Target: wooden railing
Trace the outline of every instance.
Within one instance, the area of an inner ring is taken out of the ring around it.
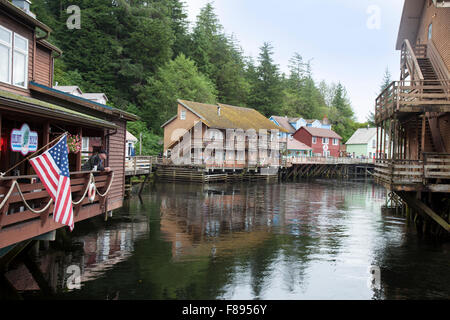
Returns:
[[[432,40],[428,41],[427,56],[429,58],[438,78],[439,79],[450,80],[450,73],[446,65],[442,59]]]
[[[14,181],[17,181],[25,200],[35,212],[45,208],[46,204],[50,201],[50,196],[41,182],[36,182],[38,177],[34,175],[26,176],[15,176],[0,178],[0,203],[2,203]],[[37,214],[27,209],[16,187],[14,187],[13,191],[0,210],[0,229],[15,225],[40,219],[44,223],[53,213],[54,204],[52,203],[44,213]],[[71,182],[72,200],[77,203],[84,194],[90,180],[90,176],[91,172],[75,172],[71,174]],[[101,193],[109,186],[112,173],[100,173],[95,173],[95,185]],[[91,203],[87,196],[80,204],[74,205],[74,211],[75,219],[78,214],[80,209],[84,206]],[[106,197],[100,198],[97,194],[92,204],[100,202],[102,208],[104,208]]]
[[[426,185],[430,183],[437,183],[437,180],[450,180],[450,154],[442,153],[423,153],[424,160],[390,160],[378,159],[376,160],[374,176],[379,179],[387,183],[395,185],[421,184]]]
[[[411,80],[424,80],[424,78],[417,60],[417,58],[426,58],[426,46],[422,45],[418,45],[413,49],[408,39],[405,39],[402,45],[401,56],[401,64],[402,68],[406,68],[408,69]]]
[[[424,157],[424,179],[450,179],[450,154],[438,153],[423,153]]]
[[[328,157],[287,157],[287,162],[291,164],[372,164],[376,163],[374,159],[351,158],[341,157],[342,158]]]
[[[375,109],[375,120],[378,122],[390,117],[396,112],[418,112],[417,107],[426,106],[432,107],[427,111],[432,112],[434,107],[439,112],[442,105],[450,106],[450,80],[422,80],[408,81],[404,80],[402,81],[394,81],[377,97]]]

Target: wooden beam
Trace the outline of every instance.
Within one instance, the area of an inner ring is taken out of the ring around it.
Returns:
[[[430,217],[443,228],[448,232],[450,232],[450,224],[449,224],[440,216],[420,200],[410,196],[407,193],[403,192],[399,192],[400,197],[404,199],[408,204],[409,205],[419,211],[429,216]]]
[[[418,156],[420,157],[418,158],[423,160],[423,154],[425,151],[425,139],[426,125],[426,121],[425,114],[423,114],[422,119],[421,143],[421,151]]]

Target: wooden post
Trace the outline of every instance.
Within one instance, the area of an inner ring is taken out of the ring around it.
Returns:
[[[419,159],[423,159],[423,154],[425,150],[425,141],[426,125],[426,121],[425,112],[422,117],[422,124],[421,141],[421,153],[419,155]]]
[[[142,131],[140,134],[140,143],[139,154],[141,157],[142,153]]]
[[[76,170],[74,170],[78,172],[82,170],[81,165],[82,159],[82,151],[80,150],[81,151],[76,154]],[[82,140],[82,129],[80,126],[78,129],[77,135],[78,134],[81,140]]]

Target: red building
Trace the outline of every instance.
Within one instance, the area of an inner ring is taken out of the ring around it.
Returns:
[[[329,129],[318,128],[308,127],[302,127],[294,133],[294,138],[299,141],[312,148],[313,155],[320,156],[324,156],[339,157],[340,151],[340,146],[342,138],[338,134],[333,131]]]

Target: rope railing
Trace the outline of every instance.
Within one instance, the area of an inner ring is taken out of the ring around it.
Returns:
[[[45,207],[39,210],[36,210],[29,205],[23,193],[17,180],[14,180],[11,185],[9,190],[0,204],[0,210],[2,210],[6,203],[7,203],[15,188],[17,189],[22,201],[27,208],[31,212],[36,214],[40,214],[48,210],[54,199],[50,199],[48,203],[45,206]],[[103,199],[109,192],[111,188],[112,184],[114,180],[114,172],[111,173],[111,178],[108,187],[104,193],[100,193],[100,192],[95,184],[95,178],[92,172],[90,172],[89,180],[83,193],[83,196],[77,201],[72,201],[72,205],[78,205],[82,203],[86,197],[91,183],[94,183],[95,192]]]

